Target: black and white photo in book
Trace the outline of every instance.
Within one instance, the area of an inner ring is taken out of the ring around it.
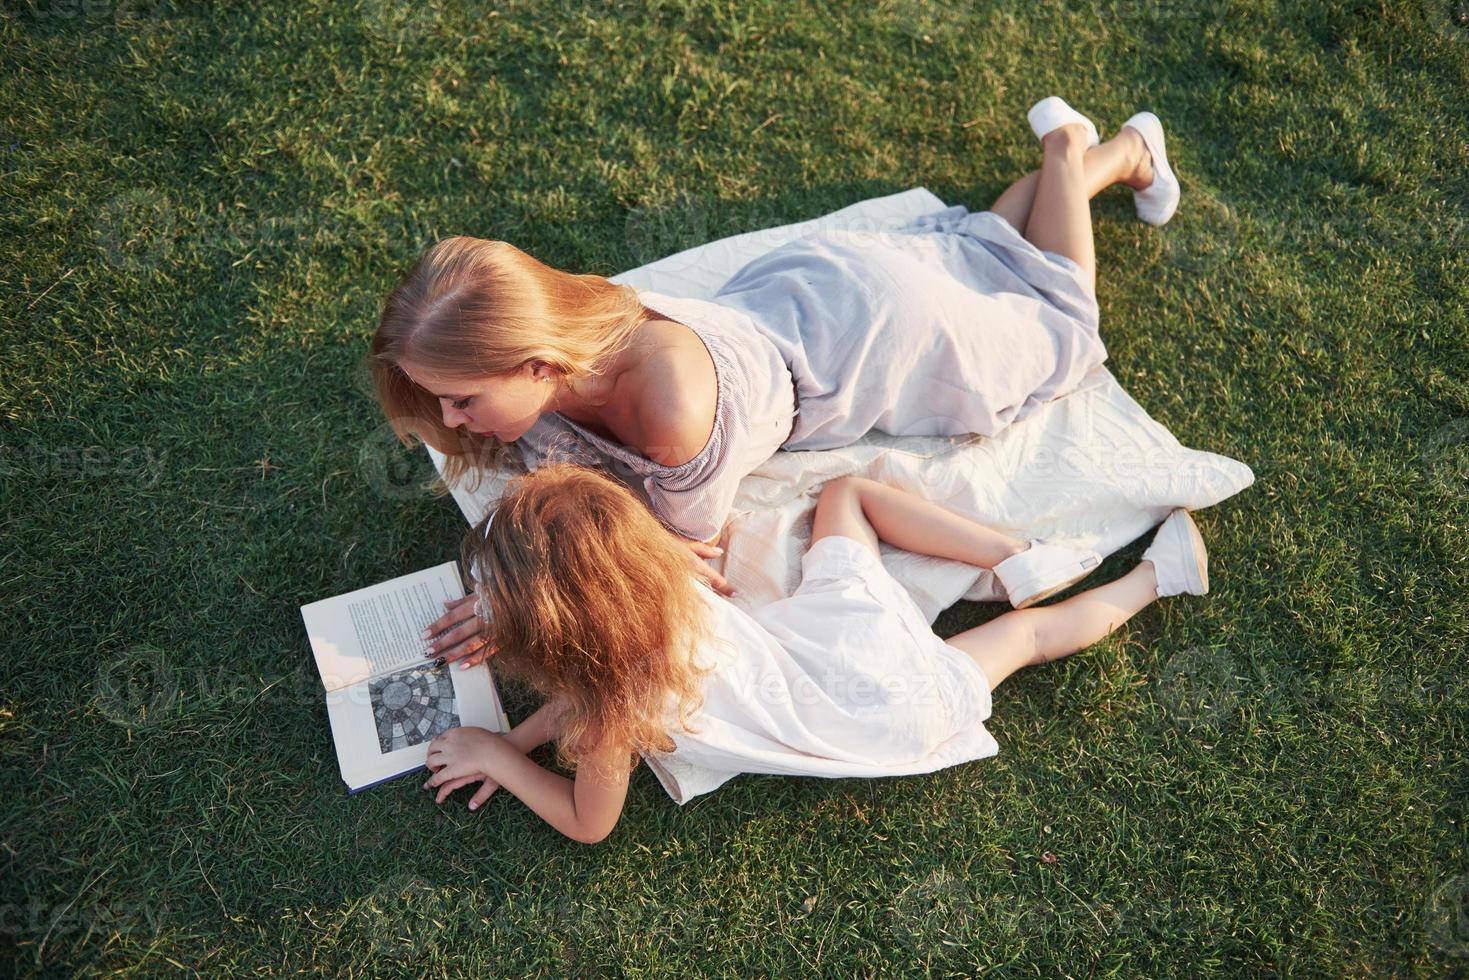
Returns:
[[[422,630],[440,616],[446,602],[468,594],[457,562],[449,562],[300,607],[314,658],[325,689],[327,711],[342,777],[352,794],[423,767],[432,738],[457,726],[472,726],[502,732],[510,730],[488,663],[464,670],[451,664],[436,666],[427,658],[419,637]]]

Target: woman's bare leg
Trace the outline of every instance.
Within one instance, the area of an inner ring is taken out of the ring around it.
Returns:
[[[841,535],[860,541],[877,554],[879,539],[914,553],[962,561],[986,569],[1026,549],[1028,544],[948,510],[911,493],[864,478],[846,477],[829,482],[823,489],[817,505],[811,543],[829,535]]]
[[[1050,606],[1007,612],[986,623],[949,638],[946,642],[968,654],[983,670],[993,689],[1019,668],[1063,658],[1097,642],[1157,599],[1157,582],[1151,561],[1144,561],[1125,576]]]
[[[1129,127],[1122,130],[1113,138],[1087,150],[1084,159],[1088,197],[1092,198],[1109,187],[1120,184],[1136,189],[1145,189],[1152,181],[1151,159],[1139,134]],[[996,200],[990,209],[1003,217],[1024,235],[1041,173],[1036,169],[1012,184]]]
[[[1037,247],[1068,256],[1088,271],[1094,287],[1095,263],[1088,201],[1106,188],[1118,183],[1144,190],[1153,180],[1151,158],[1139,133],[1126,126],[1112,139],[1086,150],[1084,128],[1074,124],[1051,132],[1043,142],[1044,156],[1042,169],[1027,175],[1002,193],[990,209],[1003,217]]]

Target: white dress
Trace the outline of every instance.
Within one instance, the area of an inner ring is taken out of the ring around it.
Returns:
[[[966,654],[940,640],[904,588],[885,571],[879,558],[860,542],[838,535],[818,540],[803,558],[803,581],[793,595],[760,608],[752,617],[698,584],[710,614],[711,637],[698,649],[697,662],[711,668],[703,683],[704,703],[683,732],[671,718],[669,731],[677,747],[670,753],[650,753],[643,757],[672,798],[680,804],[714,789],[741,772],[829,777],[873,777],[918,774],[997,754],[998,746],[983,724],[991,712],[990,686],[982,670]]]

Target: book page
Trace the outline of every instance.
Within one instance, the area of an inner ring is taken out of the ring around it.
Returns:
[[[444,612],[444,601],[466,595],[455,561],[450,562],[300,607],[323,684],[328,692],[425,659],[425,646],[420,637],[422,630]]]
[[[371,594],[356,600],[346,597],[345,604],[359,647],[372,672],[376,673],[405,663],[405,656],[422,656],[422,644],[418,642],[422,627],[442,615],[445,594],[433,594],[431,583],[418,581],[377,594]]]
[[[475,726],[506,733],[510,727],[487,663],[467,670],[419,666],[393,672],[328,693],[327,706],[339,767],[351,793],[383,780],[423,767],[431,740],[454,726]]]

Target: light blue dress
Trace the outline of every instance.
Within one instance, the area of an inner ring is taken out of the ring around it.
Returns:
[[[1036,248],[1001,216],[955,205],[890,228],[823,230],[786,243],[745,264],[708,302],[638,290],[647,307],[694,330],[709,350],[718,380],[714,432],[699,455],[678,467],[661,466],[554,413],[544,416],[522,440],[522,455],[532,468],[554,458],[597,462],[643,493],[666,525],[691,538],[706,540],[720,533],[741,479],[780,449],[805,450],[847,446],[872,430],[900,436],[995,435],[1039,406],[1076,388],[1087,373],[1106,359],[1095,299],[1074,260]]]

